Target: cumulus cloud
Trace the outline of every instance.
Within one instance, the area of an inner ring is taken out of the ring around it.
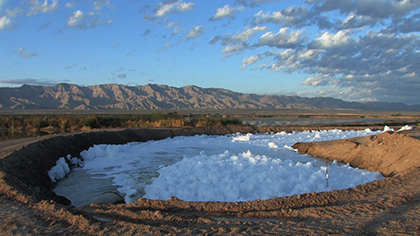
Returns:
[[[397,37],[393,34],[386,34],[375,32],[371,32],[355,41],[342,41],[338,43],[339,48],[332,43],[328,43],[330,39],[340,34],[333,35],[329,34],[326,41],[319,43],[317,47],[280,50],[276,55],[269,55],[275,62],[269,69],[273,71],[282,71],[291,72],[302,71],[314,75],[307,78],[302,85],[324,89],[337,92],[341,90],[340,97],[347,100],[356,98],[355,94],[363,95],[367,87],[371,89],[369,93],[364,95],[380,100],[389,101],[401,100],[400,94],[405,94],[404,102],[413,103],[420,85],[413,82],[417,79],[420,72],[420,53],[409,49],[420,42],[418,35],[407,35]],[[256,62],[261,57],[255,56],[243,61],[243,67]]]
[[[153,15],[145,15],[144,18],[146,20],[153,20],[157,18],[163,18],[167,16],[169,14],[176,14],[183,13],[187,11],[192,11],[195,5],[195,3],[191,2],[185,2],[181,0],[175,0],[177,1],[172,0],[168,0],[160,3],[158,5],[153,11]]]
[[[88,12],[86,13],[80,10],[77,10],[74,12],[68,17],[67,26],[72,28],[85,29],[89,29],[94,28],[102,24],[110,24],[113,22],[109,20],[105,22],[100,18],[100,14],[93,12]]]
[[[97,11],[101,9],[101,8],[105,6],[112,7],[111,2],[110,4],[110,0],[95,0],[93,4],[94,6],[94,10]]]
[[[225,5],[224,7],[220,8],[218,8],[216,14],[215,14],[208,20],[213,21],[220,20],[226,18],[235,19],[235,13],[238,12],[244,11],[245,9],[244,7],[232,8],[228,6],[230,5]]]
[[[314,8],[314,13],[328,12],[336,10],[340,11],[340,13],[345,14],[353,13],[357,15],[364,16],[369,16],[378,19],[385,19],[394,16],[396,17],[404,15],[420,7],[420,1],[400,0],[351,0],[347,1],[327,0],[318,0],[314,1],[307,1],[312,4],[316,4]]]
[[[247,47],[239,47],[241,41],[228,34],[215,36],[209,43],[221,42],[225,47],[224,52],[231,53],[248,50],[259,50],[256,54],[244,58],[242,62],[242,70],[252,65],[251,70],[262,68],[272,72],[278,71],[290,73],[297,72],[302,72],[309,75],[300,85],[312,88],[310,92],[302,90],[301,95],[333,96],[348,100],[371,101],[403,101],[410,104],[418,102],[418,92],[420,88],[420,83],[416,82],[420,79],[420,52],[418,45],[420,45],[420,1],[398,0],[351,0],[347,1],[327,0],[307,0],[303,5],[289,7],[278,11],[268,12],[260,11],[252,17],[251,22],[254,27],[265,27],[269,25],[274,25],[279,28],[278,32],[266,29],[257,42]],[[251,5],[253,1],[237,0],[244,5]],[[317,31],[321,33],[313,37],[308,31]]]
[[[305,30],[293,31],[286,27],[280,29],[278,33],[275,34],[271,31],[266,33],[260,37],[258,44],[258,46],[267,46],[281,48],[294,48],[299,46],[303,43],[305,39],[300,37],[305,33]]]
[[[198,37],[202,34],[204,33],[204,26],[200,25],[198,26],[193,27],[193,29],[187,34],[186,38],[189,39],[194,39]]]
[[[265,58],[266,58],[266,55],[265,54],[262,54],[258,55],[254,55],[247,58],[243,59],[242,64],[242,68],[240,69],[245,69],[246,66],[249,65],[255,64],[256,62]]]
[[[318,17],[311,13],[310,9],[305,5],[303,6],[295,6],[286,8],[280,11],[274,12],[268,12],[264,13],[263,11],[259,11],[258,13],[253,16],[252,22],[254,25],[258,25],[266,23],[273,23],[277,25],[289,27],[290,26],[297,27],[301,27],[313,23],[313,18]]]
[[[250,39],[254,37],[255,33],[259,32],[263,32],[268,30],[268,27],[264,26],[255,26],[257,27],[249,28],[242,32],[238,32],[234,35],[227,34],[214,36],[210,42],[210,44],[214,44],[218,42],[218,41],[222,42],[220,43],[225,46],[229,44],[242,43],[246,42]]]
[[[74,7],[74,3],[71,3],[69,2],[65,4],[65,8],[69,9],[73,9]]]
[[[170,28],[175,26],[179,24],[181,22],[179,21],[173,21],[169,22],[166,26],[166,28]]]
[[[229,57],[240,53],[243,52],[246,47],[245,45],[231,45],[227,46],[222,50],[223,55],[224,54],[225,54],[223,58]]]
[[[393,18],[393,23],[386,30],[391,32],[406,33],[416,32],[420,32],[420,13],[418,13],[411,16],[397,18]]]
[[[342,1],[332,0],[308,0],[303,6],[292,6],[279,11],[271,12],[267,12],[261,11],[254,15],[252,22],[255,25],[267,23],[272,23],[284,27],[301,27],[315,25],[322,29],[333,29],[337,30],[348,29],[360,29],[364,27],[373,27],[385,24],[387,19],[398,20],[403,17],[412,12],[420,7],[420,1],[405,1],[371,0],[367,1],[357,0]],[[345,17],[336,19],[332,22],[329,20],[331,11],[337,11]]]
[[[326,32],[319,37],[315,38],[308,46],[309,49],[325,49],[337,47],[343,47],[350,43],[354,43],[354,40],[353,40],[351,35],[348,34],[344,31],[340,31],[335,34],[330,33]]]
[[[30,8],[27,13],[27,14],[25,15],[30,16],[41,13],[52,13],[58,10],[59,9],[59,5],[58,0],[50,0],[52,1],[44,0],[43,2],[38,0],[30,0],[29,2]]]
[[[0,30],[4,30],[11,29],[13,25],[12,20],[11,21],[10,17],[6,16],[1,16],[0,19]]]

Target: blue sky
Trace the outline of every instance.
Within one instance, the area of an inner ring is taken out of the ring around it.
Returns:
[[[0,0],[0,87],[15,87],[23,84],[52,85],[59,83],[71,83],[87,86],[97,84],[118,83],[132,86],[153,83],[178,87],[195,85],[206,88],[222,88],[245,93],[294,95],[307,97],[324,96],[333,97],[349,101],[373,101],[404,102],[408,104],[419,104],[420,78],[420,0],[233,0],[227,1],[167,0],[161,1],[127,0]]]

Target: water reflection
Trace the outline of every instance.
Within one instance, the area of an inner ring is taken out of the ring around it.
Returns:
[[[301,118],[279,117],[272,117],[270,118],[241,118],[244,125],[263,126],[276,126],[299,125],[315,125],[338,124],[355,124],[372,123],[395,122],[416,122],[412,119],[400,119],[392,120],[385,118]]]
[[[49,134],[48,132],[44,132],[37,130],[24,130],[26,129],[18,130],[0,129],[0,140],[4,140],[20,138],[31,137],[35,137]]]

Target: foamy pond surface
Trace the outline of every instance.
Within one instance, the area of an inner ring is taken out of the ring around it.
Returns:
[[[299,154],[290,148],[294,143],[338,139],[378,134],[369,130],[361,131],[350,131],[332,130],[325,131],[260,134],[238,134],[219,136],[198,135],[191,137],[176,137],[158,141],[138,142],[129,143],[124,145],[97,145],[81,153],[84,160],[83,167],[74,169],[67,177],[60,181],[54,191],[59,195],[65,196],[71,200],[73,205],[78,206],[108,191],[117,191],[124,197],[126,202],[136,201],[140,197],[167,200],[171,195],[187,201],[243,201],[279,197],[308,192],[318,192],[348,188],[382,178],[382,174],[353,168],[347,165],[341,165],[329,162],[329,179],[327,185],[326,176],[326,161]]]

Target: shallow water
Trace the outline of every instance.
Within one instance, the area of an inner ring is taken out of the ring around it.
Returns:
[[[194,201],[243,201],[285,196],[307,192],[319,192],[352,187],[381,178],[380,174],[357,169],[332,163],[329,169],[329,187],[326,183],[326,162],[304,155],[300,155],[290,148],[296,142],[318,141],[371,135],[379,132],[363,131],[349,131],[331,130],[333,131],[260,134],[239,134],[220,136],[199,135],[192,137],[178,137],[157,141],[150,141],[142,143],[136,142],[123,145],[97,145],[80,154],[84,159],[84,167],[76,169],[65,179],[59,182],[54,191],[58,194],[66,197],[71,200],[73,205],[78,206],[107,191],[117,191],[125,197],[126,202],[136,201],[140,197],[166,200],[173,195],[183,200]]]
[[[318,125],[333,124],[341,124],[364,123],[379,123],[387,121],[390,121],[390,119],[382,118],[299,118],[277,117],[273,117],[271,118],[241,118],[244,125],[263,126],[275,126],[298,125],[315,125],[320,124]],[[395,119],[395,121],[401,121],[414,122],[414,119]]]

